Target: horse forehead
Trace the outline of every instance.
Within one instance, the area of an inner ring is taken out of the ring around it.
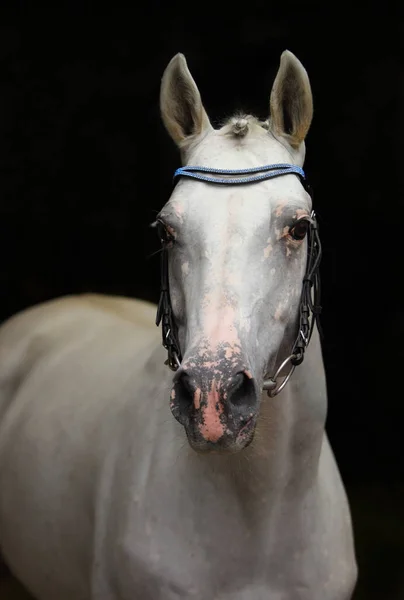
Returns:
[[[276,203],[271,203],[269,196],[261,191],[257,197],[253,192],[252,187],[220,186],[211,185],[207,188],[198,182],[184,182],[184,189],[180,195],[174,196],[170,202],[170,212],[176,219],[181,218],[181,228],[183,233],[192,236],[197,229],[206,241],[210,237],[222,237],[224,241],[231,234],[246,234],[250,232],[256,232],[263,223],[269,224],[272,204],[275,208]],[[200,235],[193,240],[200,240]]]
[[[186,225],[185,229],[201,228],[207,227],[213,232],[218,230],[225,225],[235,227],[240,231],[255,231],[263,224],[268,227],[283,215],[289,213],[292,208],[297,213],[308,213],[310,208],[308,198],[296,176],[291,174],[271,180],[243,186],[207,184],[190,180],[182,181],[172,196],[164,212],[172,215],[181,226]]]

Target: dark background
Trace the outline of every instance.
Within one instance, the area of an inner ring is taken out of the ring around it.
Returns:
[[[355,600],[404,598],[404,505],[401,360],[404,320],[399,282],[402,278],[403,212],[402,161],[404,88],[401,14],[386,2],[357,9],[353,3],[263,3],[252,0],[243,6],[205,2],[201,4],[150,1],[129,10],[96,8],[87,2],[43,8],[19,1],[0,27],[1,88],[0,175],[0,319],[4,319],[22,308],[66,293],[90,291],[129,295],[157,301],[159,273],[156,236],[148,225],[170,195],[172,173],[179,164],[179,155],[160,122],[158,102],[160,79],[166,64],[178,50],[185,54],[213,124],[242,108],[263,118],[268,116],[269,95],[283,49],[288,48],[296,54],[308,71],[314,96],[315,116],[307,141],[306,169],[312,182],[324,249],[322,272],[325,340],[323,346],[328,380],[330,405],[327,429],[346,485],[353,512],[360,576]]]

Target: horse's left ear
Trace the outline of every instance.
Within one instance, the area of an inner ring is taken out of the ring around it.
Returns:
[[[304,140],[308,132],[313,116],[313,101],[310,83],[306,70],[294,54],[287,50],[281,54],[280,66],[273,85],[270,98],[270,112],[271,118],[270,127],[274,134],[285,137],[293,148],[297,149]]]

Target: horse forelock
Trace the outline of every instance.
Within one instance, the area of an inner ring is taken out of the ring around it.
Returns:
[[[241,138],[252,132],[255,127],[263,128],[268,130],[269,126],[269,122],[260,120],[256,117],[252,115],[241,112],[239,112],[226,119],[220,128],[226,133],[229,133],[237,138]]]

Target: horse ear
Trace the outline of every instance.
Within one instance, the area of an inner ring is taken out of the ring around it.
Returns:
[[[172,59],[166,68],[162,80],[160,94],[160,108],[163,122],[170,135],[176,144],[180,146],[192,136],[197,136],[206,130],[213,129],[202,103],[199,91],[192,77],[183,54],[178,53]]]
[[[278,72],[273,85],[270,98],[270,112],[271,118],[270,127],[274,134],[286,137],[292,147],[297,149],[304,140],[308,132],[313,116],[313,99],[309,79],[306,70],[294,54],[287,50],[282,53]]]

